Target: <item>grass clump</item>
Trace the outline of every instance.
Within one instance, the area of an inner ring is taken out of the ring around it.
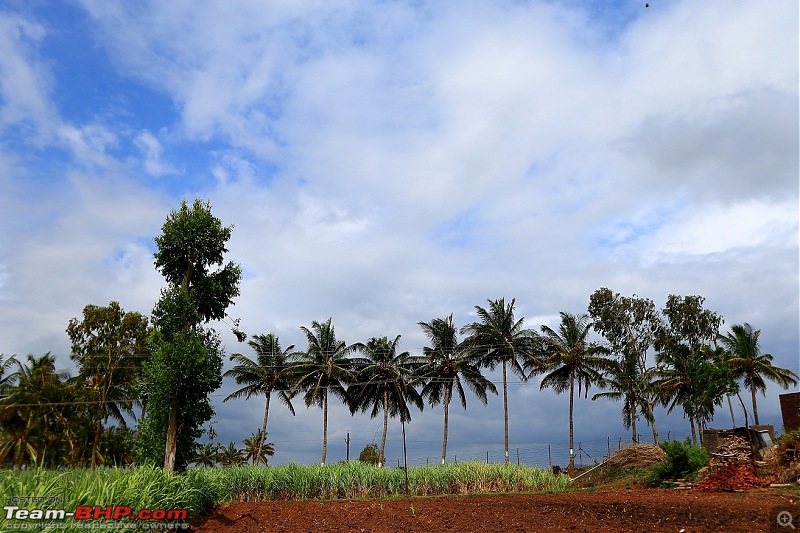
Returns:
[[[688,437],[684,442],[678,441],[668,441],[660,445],[667,455],[666,462],[654,465],[651,473],[647,480],[649,484],[656,486],[664,485],[679,479],[695,479],[699,469],[706,465],[709,459],[708,452],[702,447],[693,445]]]

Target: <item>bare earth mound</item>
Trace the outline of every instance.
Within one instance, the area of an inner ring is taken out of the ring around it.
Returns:
[[[796,497],[764,489],[742,492],[702,492],[640,488],[565,494],[533,494],[423,498],[404,500],[365,501],[236,503],[224,505],[215,514],[200,521],[193,531],[219,533],[348,531],[357,532],[431,532],[590,531],[594,532],[643,531],[697,532],[702,531],[786,531],[775,524],[778,511],[787,510],[793,513],[795,527],[800,526],[800,508],[796,503]]]

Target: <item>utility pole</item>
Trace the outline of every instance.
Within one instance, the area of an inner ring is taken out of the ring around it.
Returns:
[[[347,437],[345,441],[346,443],[346,459],[349,463],[350,447],[350,435],[348,430],[347,435]]]

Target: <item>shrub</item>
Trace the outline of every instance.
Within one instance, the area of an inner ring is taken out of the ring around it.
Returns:
[[[659,485],[679,479],[694,479],[699,469],[707,463],[709,458],[707,451],[701,447],[693,445],[688,437],[684,442],[678,441],[668,441],[660,445],[667,455],[666,461],[654,466],[647,482],[652,485]]]

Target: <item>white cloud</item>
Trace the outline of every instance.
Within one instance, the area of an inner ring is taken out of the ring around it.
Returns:
[[[142,131],[134,140],[136,145],[142,153],[144,160],[144,167],[146,172],[151,175],[157,177],[162,175],[175,173],[174,167],[163,160],[162,155],[163,149],[157,137],[148,131]]]

